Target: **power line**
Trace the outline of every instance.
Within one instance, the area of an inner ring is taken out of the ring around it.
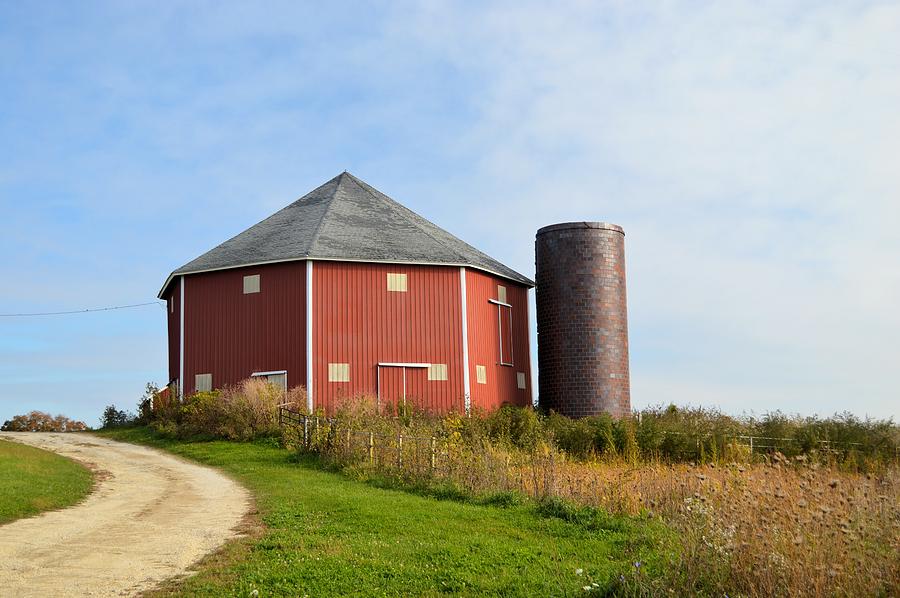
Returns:
[[[157,301],[144,303],[96,308],[91,308],[78,310],[51,312],[17,313],[0,314],[0,317],[29,317],[42,316],[65,315],[107,311],[134,308],[153,305],[165,306],[165,302]]]

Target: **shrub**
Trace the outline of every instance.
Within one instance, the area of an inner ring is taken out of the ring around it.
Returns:
[[[296,389],[287,393],[259,378],[252,378],[224,389],[197,393],[186,397],[180,402],[176,399],[163,399],[158,392],[155,396],[155,407],[151,412],[151,426],[161,433],[182,438],[202,437],[207,438],[221,438],[237,441],[246,441],[268,436],[277,436],[279,432],[277,406],[288,397],[305,405],[305,391]]]
[[[141,425],[147,425],[152,421],[153,417],[154,401],[159,398],[160,390],[153,382],[148,382],[145,387],[145,391],[138,403],[138,412],[134,422]]]
[[[25,415],[19,415],[14,417],[10,420],[5,421],[0,430],[4,431],[21,432],[71,432],[88,430],[88,428],[84,422],[73,420],[67,417],[61,415],[53,416],[47,413],[38,411],[33,411]]]

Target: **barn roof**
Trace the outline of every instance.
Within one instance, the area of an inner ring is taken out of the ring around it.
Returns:
[[[172,279],[179,275],[268,263],[307,259],[470,266],[533,288],[533,281],[478,250],[405,207],[351,174],[344,172],[274,214],[172,272],[159,294],[162,296]]]

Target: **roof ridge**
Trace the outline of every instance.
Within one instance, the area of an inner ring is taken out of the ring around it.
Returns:
[[[399,202],[376,190],[374,188],[370,189],[368,184],[358,179],[353,174],[345,172],[355,184],[375,199],[379,199],[373,192],[373,190],[381,195],[386,199],[400,208],[403,217],[417,228],[423,233],[452,253],[461,261],[465,261],[465,257],[458,251],[454,248],[450,246],[443,240],[437,238],[429,231],[420,226],[410,215],[415,216],[424,220],[429,224],[437,228],[432,222],[414,212]]]
[[[323,211],[320,219],[310,238],[310,241],[306,251],[306,256],[309,257],[317,241],[325,221],[327,215],[332,208],[334,200],[346,175],[350,174],[345,170],[335,178],[338,179],[327,205]]]

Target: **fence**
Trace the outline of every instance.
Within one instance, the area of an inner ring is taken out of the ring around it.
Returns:
[[[405,434],[401,428],[394,434],[377,433],[372,431],[347,429],[339,431],[334,427],[334,419],[307,415],[295,410],[293,403],[279,405],[279,422],[281,426],[294,426],[300,430],[299,439],[306,450],[342,451],[341,458],[366,458],[371,464],[386,465],[393,454],[399,468],[403,468],[404,455],[410,454],[416,463],[420,463],[420,455],[427,455],[430,469],[437,470],[442,460],[450,461],[453,456],[454,445],[441,437]],[[736,447],[748,451],[751,459],[757,454],[770,454],[777,451],[788,454],[801,454],[809,451],[808,441],[802,442],[796,438],[748,435],[730,435],[694,434],[666,430],[663,435],[689,440],[693,446],[689,449],[660,449],[661,453],[679,454],[682,459],[702,461],[714,456],[713,451],[722,456],[729,448]],[[813,442],[818,451],[826,455],[839,456],[853,450],[865,454],[867,450],[862,443],[830,440],[817,440]],[[900,464],[900,446],[893,449],[893,460]]]
[[[527,453],[523,451],[508,451],[487,443],[478,447],[444,437],[415,435],[401,429],[389,434],[366,430],[355,430],[340,427],[333,419],[302,414],[282,406],[278,417],[283,425],[296,427],[298,441],[304,449],[343,464],[366,464],[380,471],[410,479],[440,479],[453,482],[455,486],[473,494],[513,491],[538,498],[555,493],[558,455],[552,451],[545,453]]]

